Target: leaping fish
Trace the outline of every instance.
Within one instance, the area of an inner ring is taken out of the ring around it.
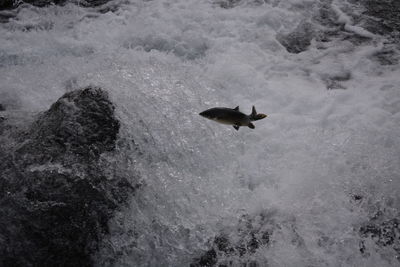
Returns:
[[[250,115],[247,115],[239,111],[239,106],[233,109],[222,107],[217,107],[206,110],[198,114],[206,118],[217,122],[223,124],[232,125],[237,131],[242,126],[247,126],[252,129],[256,128],[252,122],[253,121],[259,120],[267,117],[267,115],[260,113],[258,115],[254,105],[252,108],[252,111]]]

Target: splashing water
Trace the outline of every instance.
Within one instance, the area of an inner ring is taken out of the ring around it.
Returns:
[[[255,214],[265,210],[278,210],[274,214],[282,229],[271,236],[273,243],[260,249],[253,256],[261,266],[384,266],[400,264],[393,247],[381,247],[371,238],[364,243],[369,254],[361,253],[359,227],[380,210],[387,218],[398,217],[400,181],[400,115],[399,66],[395,64],[383,65],[378,56],[390,48],[394,59],[398,54],[396,46],[391,46],[384,37],[368,31],[362,18],[362,7],[346,1],[310,1],[306,0],[274,1],[136,1],[118,2],[118,9],[103,14],[71,4],[42,8],[26,7],[7,23],[0,25],[0,102],[8,112],[23,110],[38,112],[44,110],[65,92],[91,84],[97,85],[109,91],[122,125],[116,154],[104,156],[105,164],[127,177],[139,177],[143,185],[127,206],[117,213],[110,223],[111,235],[104,237],[101,249],[94,259],[99,266],[187,266],[224,227],[234,227],[236,221],[244,214]],[[211,107],[218,106],[237,107],[248,114],[254,104],[259,112],[268,114],[268,118],[255,123],[256,130],[242,128],[237,132],[232,128],[203,119],[197,113]],[[295,229],[296,237],[290,234],[289,228]],[[353,201],[356,194],[360,201]]]

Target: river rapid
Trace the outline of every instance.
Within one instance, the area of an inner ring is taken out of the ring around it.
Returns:
[[[20,6],[10,19],[0,24],[0,103],[4,109],[0,114],[38,113],[46,109],[65,93],[90,85],[101,87],[108,92],[121,125],[115,151],[102,159],[109,172],[119,173],[140,183],[140,189],[108,220],[109,232],[103,236],[97,251],[92,257],[94,266],[217,266],[336,266],[400,266],[400,229],[398,223],[400,204],[400,94],[399,39],[396,32],[385,31],[368,9],[369,1],[321,0],[244,0],[240,1],[184,0],[141,1],[137,0],[115,0],[98,7],[83,7],[76,3],[38,7],[27,5]],[[253,105],[268,117],[255,123],[255,130],[243,127],[238,132],[232,127],[215,123],[198,115],[203,110],[217,106],[234,108],[239,105],[242,112],[249,114]],[[253,226],[244,237],[241,224],[247,220]],[[228,237],[224,248],[215,239],[222,233]],[[249,236],[256,236],[257,246],[252,247],[244,241]],[[268,240],[258,236],[261,230],[268,232]],[[238,244],[247,246],[243,253]]]

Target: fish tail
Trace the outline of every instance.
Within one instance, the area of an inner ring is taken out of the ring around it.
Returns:
[[[268,116],[266,114],[262,114],[262,113],[257,114],[257,112],[255,108],[255,106],[253,106],[252,109],[252,113],[250,115],[250,119],[253,121],[259,120],[264,118]]]

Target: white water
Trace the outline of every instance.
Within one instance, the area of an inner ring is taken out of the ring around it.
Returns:
[[[372,241],[365,243],[370,254],[367,258],[359,252],[359,237],[357,230],[381,205],[396,216],[399,207],[400,173],[400,73],[398,65],[382,66],[371,56],[382,49],[383,38],[371,35],[350,19],[348,4],[336,0],[330,6],[337,14],[338,23],[344,23],[351,33],[368,35],[370,40],[357,45],[339,37],[323,44],[313,41],[309,49],[301,54],[290,54],[276,39],[277,33],[288,33],[300,23],[311,18],[321,2],[304,0],[274,1],[260,5],[247,1],[232,9],[223,9],[211,1],[179,0],[171,1],[137,1],[123,2],[115,13],[100,14],[93,10],[70,5],[63,7],[27,8],[20,12],[17,19],[0,26],[0,100],[10,110],[43,111],[66,91],[92,84],[101,86],[109,91],[122,124],[117,154],[105,156],[111,171],[128,176],[134,181],[139,177],[144,185],[110,224],[112,231],[95,259],[99,266],[186,266],[202,250],[207,250],[206,242],[217,234],[223,225],[234,224],[242,214],[251,214],[266,210],[276,210],[280,221],[290,220],[303,241],[303,245],[295,245],[284,229],[273,235],[274,245],[257,252],[254,257],[264,266],[294,266],[394,266],[399,264],[392,248],[380,248]],[[242,128],[237,132],[232,127],[217,124],[198,116],[199,112],[214,106],[237,107],[248,114],[254,104],[258,111],[268,114],[268,118],[255,123],[256,130]],[[350,72],[350,80],[341,82],[342,90],[326,90],[326,77],[342,76]],[[350,199],[353,193],[364,197],[359,205]]]

